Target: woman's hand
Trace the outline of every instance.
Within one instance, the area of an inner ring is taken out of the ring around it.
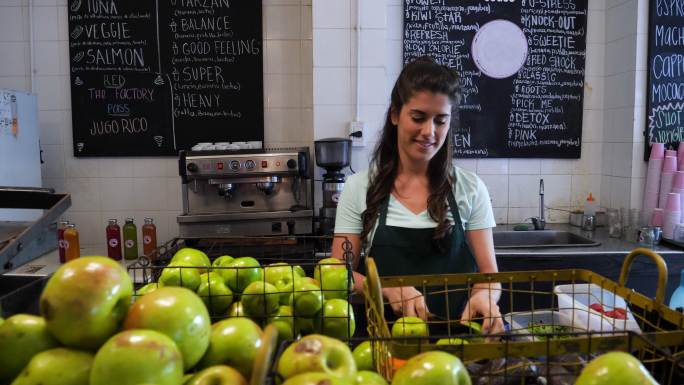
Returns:
[[[396,315],[400,317],[403,316],[416,316],[426,321],[429,313],[425,301],[424,296],[417,290],[413,287],[408,286],[406,287],[402,287],[382,288],[383,295],[387,300]]]
[[[482,328],[483,334],[491,334],[504,332],[504,327],[499,308],[496,299],[490,294],[490,290],[485,289],[476,291],[472,294],[469,300],[466,304],[461,319],[462,322],[469,321],[478,316],[484,317]]]

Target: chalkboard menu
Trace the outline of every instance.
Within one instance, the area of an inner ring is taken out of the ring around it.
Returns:
[[[263,85],[262,8],[260,0],[241,1],[231,0],[140,0],[69,0],[69,19],[72,111],[75,156],[148,156],[173,155],[200,142],[263,141]]]
[[[670,0],[666,1],[650,1],[648,70],[647,95],[646,145],[645,160],[648,156],[648,149],[651,143],[666,143],[667,147],[676,148],[679,142],[684,141],[684,118],[683,114],[684,106],[684,0]]]
[[[460,107],[460,121],[455,132],[455,156],[463,158],[527,157],[546,158],[580,158],[581,142],[586,36],[587,0],[530,0],[508,1],[442,0],[404,0],[403,58],[406,63],[420,56],[429,55],[441,63],[457,70],[461,76],[463,98]]]

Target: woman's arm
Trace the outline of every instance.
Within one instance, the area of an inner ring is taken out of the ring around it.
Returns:
[[[467,303],[462,316],[462,321],[467,321],[478,315],[484,316],[483,329],[486,333],[495,333],[504,331],[500,311],[497,304],[501,294],[501,284],[497,282],[493,283],[478,283],[474,285],[468,303]],[[493,273],[498,272],[493,242],[492,228],[466,231],[466,240],[474,256],[480,273]]]
[[[392,288],[382,288],[383,295],[397,316],[417,316],[425,320],[428,318],[428,310],[424,298],[420,292],[413,287],[392,287]],[[344,260],[344,250],[343,245],[346,239],[351,243],[353,277],[354,281],[354,293],[363,294],[363,280],[365,276],[358,272],[358,265],[360,261],[361,242],[359,234],[340,233],[342,234],[335,234],[332,245],[331,254],[332,257]]]
[[[343,234],[335,234],[332,244],[331,251],[331,256],[341,260],[345,260],[345,254],[343,246],[346,241],[350,241],[351,245],[352,260],[351,262],[353,271],[354,293],[360,294],[363,292],[362,287],[362,282],[365,277],[357,271],[360,259],[361,241],[359,234],[352,234],[347,233]]]

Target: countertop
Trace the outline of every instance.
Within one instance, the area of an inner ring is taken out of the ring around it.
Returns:
[[[568,224],[563,224],[547,223],[546,230],[555,230],[571,232],[599,242],[600,246],[584,247],[553,247],[531,248],[495,248],[497,257],[502,258],[518,256],[527,256],[532,257],[536,256],[563,255],[573,256],[594,254],[607,255],[625,255],[634,249],[640,247],[637,242],[630,242],[622,238],[612,238],[608,236],[608,231],[607,227],[599,227],[593,232],[582,231],[579,227],[571,226]],[[662,242],[652,249],[663,256],[684,256],[684,249],[668,244]],[[512,231],[515,225],[500,225],[493,229],[495,232],[500,231]]]

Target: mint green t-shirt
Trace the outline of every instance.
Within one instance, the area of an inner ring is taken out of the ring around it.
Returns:
[[[464,230],[474,230],[492,228],[496,226],[490,199],[486,186],[476,174],[458,167],[454,167],[455,182],[453,186],[453,190]],[[361,215],[366,208],[366,195],[369,177],[369,170],[364,170],[348,177],[338,203],[335,224],[335,233],[361,234],[363,227]],[[390,194],[386,225],[391,226],[410,228],[434,228],[438,225],[430,216],[427,210],[416,215]],[[369,238],[368,244],[370,246],[377,224]],[[449,211],[446,218],[453,223],[453,217]]]

